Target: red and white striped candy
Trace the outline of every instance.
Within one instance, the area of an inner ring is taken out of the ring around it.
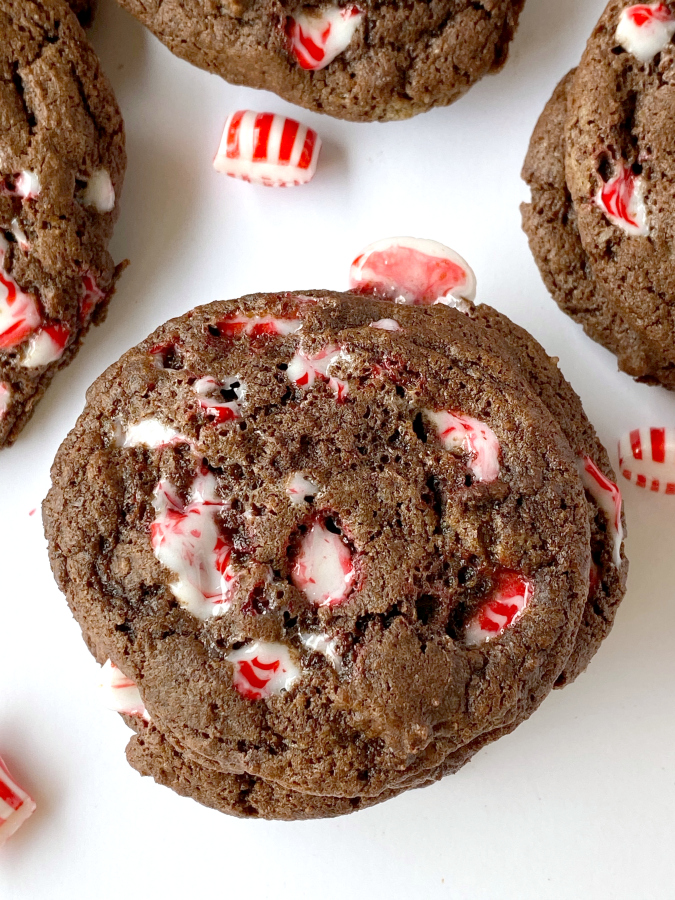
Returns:
[[[355,577],[355,572],[352,552],[348,544],[337,534],[328,530],[323,522],[315,522],[302,540],[297,558],[292,570],[292,580],[296,587],[303,592],[314,606],[335,606],[345,601],[351,591]]]
[[[425,410],[425,416],[431,421],[444,448],[448,450],[462,450],[471,456],[469,467],[476,480],[480,482],[492,482],[498,477],[500,469],[500,444],[494,432],[484,423],[472,417],[445,411],[436,412]]]
[[[94,277],[89,273],[85,273],[82,277],[82,292],[79,304],[81,320],[86,322],[95,308],[106,295],[99,287]]]
[[[315,174],[321,143],[317,133],[296,121],[276,114],[241,110],[234,113],[227,119],[220,145],[214,161],[216,170],[235,178],[267,186],[293,186],[309,182]]]
[[[302,319],[284,319],[271,316],[247,316],[235,314],[227,317],[216,324],[222,336],[231,337],[237,337],[243,335],[253,338],[265,335],[287,336],[300,330],[302,326]]]
[[[651,62],[654,56],[667,48],[675,32],[675,20],[668,7],[663,1],[650,4],[638,4],[625,8],[621,13],[615,35],[617,42],[626,50],[643,63]]]
[[[675,428],[642,428],[635,429],[620,439],[618,447],[620,472],[627,480],[651,491],[671,495],[675,494]]]
[[[300,677],[300,670],[293,662],[287,647],[279,643],[256,641],[230,653],[226,658],[234,665],[233,682],[234,687],[244,698],[252,700],[265,699],[289,689]]]
[[[534,588],[531,582],[520,574],[507,570],[502,570],[493,577],[493,592],[483,603],[467,624],[464,635],[465,643],[470,646],[477,646],[498,636],[518,618],[530,603],[534,593]]]
[[[644,200],[644,186],[643,179],[639,176],[634,175],[630,168],[626,168],[620,160],[615,166],[616,174],[608,181],[602,183],[595,196],[595,202],[612,224],[618,227],[631,236],[648,236],[649,228]]]
[[[5,382],[0,382],[0,422],[5,417],[8,411],[11,398],[11,388],[9,384]]]
[[[236,578],[230,563],[232,548],[222,535],[217,519],[218,513],[228,505],[217,495],[215,477],[208,471],[194,478],[188,502],[183,502],[168,479],[161,480],[157,486],[153,503],[156,513],[155,520],[151,526],[151,541],[156,558],[178,577],[169,587],[181,605],[198,618],[204,619],[223,614],[230,606]]]
[[[591,458],[586,456],[578,459],[578,468],[583,486],[591,495],[606,517],[610,534],[613,538],[613,561],[618,569],[621,565],[621,547],[623,539],[623,528],[621,519],[622,505],[621,493],[617,485],[611,481],[604,475]]]
[[[327,381],[338,402],[342,402],[347,394],[348,386],[346,382],[329,375],[330,368],[340,357],[344,357],[343,351],[339,347],[332,345],[328,345],[314,355],[308,356],[301,350],[296,351],[288,365],[286,373],[290,381],[301,387],[312,388],[318,378],[321,381]]]
[[[100,688],[104,704],[108,709],[131,716],[140,717],[150,722],[150,717],[141,698],[137,685],[133,680],[126,677],[123,672],[108,659],[102,667]]]
[[[432,240],[403,237],[397,237],[378,241],[366,247],[352,263],[350,271],[350,289],[359,293],[370,294],[404,304],[427,305],[441,303],[462,308],[462,300],[473,300],[476,292],[476,281],[474,273],[464,259],[452,249]]]
[[[15,280],[4,268],[4,258],[9,246],[5,238],[0,234],[0,350],[13,348],[19,345],[38,329],[42,320],[36,299],[30,294],[23,292]]]
[[[286,24],[286,33],[288,37],[291,51],[301,68],[313,71],[323,69],[347,48],[363,18],[363,13],[355,6],[343,7],[331,6],[315,12],[298,13],[292,17],[288,17]]]
[[[30,816],[36,809],[35,802],[24,789],[20,787],[10,774],[4,761],[0,756],[0,847],[6,842]]]
[[[242,417],[238,399],[226,401],[223,396],[223,390],[233,392],[240,399],[242,391],[242,385],[235,379],[230,379],[228,383],[221,383],[209,375],[197,380],[193,386],[194,391],[198,394],[200,407],[205,410],[208,416],[213,418],[218,423],[233,420]],[[237,389],[232,388],[232,384],[238,384]]]
[[[35,368],[48,365],[60,359],[64,352],[70,336],[70,330],[66,325],[59,323],[53,323],[44,326],[31,336],[28,346],[21,362],[24,367]]]

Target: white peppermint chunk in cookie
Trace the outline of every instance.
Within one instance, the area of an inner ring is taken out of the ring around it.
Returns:
[[[133,680],[126,677],[123,672],[108,659],[102,667],[99,688],[104,706],[111,710],[131,716],[135,716],[150,721],[150,717],[141,698],[137,685]]]
[[[301,349],[295,353],[288,365],[286,373],[290,381],[301,387],[312,388],[317,380],[328,382],[337,400],[341,402],[347,394],[348,386],[346,382],[329,375],[331,367],[339,360],[348,360],[349,356],[340,348],[334,345],[328,345],[317,353],[310,356],[306,355]]]
[[[9,384],[5,382],[0,382],[0,421],[6,417],[8,411],[11,398],[11,388]]]
[[[41,190],[41,186],[39,178],[35,172],[28,170],[23,170],[20,174],[15,183],[15,193],[23,199],[29,199],[36,198],[39,194]]]
[[[91,207],[100,213],[106,213],[112,211],[115,206],[115,192],[108,170],[101,168],[94,171],[88,180],[85,188],[81,196],[82,202],[84,206]]]
[[[622,512],[622,499],[620,490],[617,485],[605,476],[589,456],[578,457],[577,464],[582,483],[585,489],[593,498],[599,507],[604,512],[609,528],[609,532],[613,538],[613,562],[618,569],[621,565],[621,547],[623,539]]]
[[[28,346],[21,360],[21,365],[27,368],[35,368],[47,366],[59,360],[64,352],[70,336],[70,331],[68,327],[60,323],[56,323],[44,326],[31,336]]]
[[[369,327],[382,330],[393,332],[402,330],[400,325],[395,319],[382,319],[369,323]]]
[[[0,235],[0,350],[13,348],[21,344],[38,329],[42,322],[42,317],[36,299],[33,295],[23,292],[11,274],[4,269],[4,259],[9,246],[4,236]]]
[[[303,592],[311,603],[316,606],[328,606],[341,604],[348,596],[356,576],[351,549],[341,536],[329,530],[324,523],[316,521],[301,541],[299,552],[292,570],[292,580],[296,587]]]
[[[528,579],[516,572],[501,569],[494,577],[493,589],[489,597],[483,602],[467,624],[464,636],[465,643],[469,646],[474,647],[488,642],[501,634],[517,620],[529,605],[534,595],[534,586]]]
[[[24,252],[30,249],[30,243],[18,219],[15,217],[11,223],[11,232],[20,248]]]
[[[217,496],[215,476],[209,472],[203,472],[194,479],[188,500],[184,502],[168,479],[162,479],[156,487],[153,503],[156,513],[155,520],[151,526],[151,542],[156,558],[177,577],[169,586],[182,607],[198,618],[204,619],[223,614],[230,606],[236,578],[230,563],[232,545],[224,538],[218,523],[218,514],[229,505]]]
[[[313,498],[320,489],[319,485],[306,478],[301,472],[295,472],[288,481],[286,487],[286,492],[290,498],[292,503],[296,505],[300,505],[304,503],[308,497]]]
[[[222,336],[237,337],[243,334],[249,337],[259,337],[264,334],[282,336],[287,336],[298,331],[302,328],[302,319],[285,319],[272,316],[247,316],[239,314],[233,314],[218,322],[217,326]]]
[[[322,634],[300,633],[300,639],[302,644],[310,650],[321,654],[326,657],[339,674],[343,667],[342,657],[337,650],[337,638],[331,638],[326,634]]]
[[[647,219],[647,213],[644,198],[644,181],[642,177],[634,175],[630,168],[625,166],[622,161],[615,163],[615,175],[608,181],[602,183],[595,196],[595,202],[612,224],[618,227],[631,236],[647,236],[650,230]]]
[[[500,444],[494,432],[484,423],[472,417],[445,411],[436,412],[424,410],[425,417],[435,426],[439,439],[446,450],[461,450],[469,454],[471,460],[469,467],[476,480],[480,482],[492,482],[498,477],[500,469]]]
[[[156,449],[166,446],[181,443],[190,443],[190,441],[171,426],[165,424],[154,418],[148,418],[124,427],[118,425],[116,429],[116,445],[125,448],[132,448],[140,446]]]
[[[288,648],[280,643],[255,641],[237,650],[231,652],[225,658],[233,664],[233,687],[245,698],[251,700],[265,699],[288,690],[301,676],[300,670],[293,662]]]
[[[675,31],[675,19],[664,1],[648,4],[639,4],[627,7],[621,12],[615,35],[617,43],[642,63],[650,63],[657,54],[668,48]]]
[[[241,417],[241,409],[238,401],[242,399],[245,389],[237,378],[228,379],[222,383],[210,376],[204,376],[193,385],[194,391],[198,394],[200,406],[218,423],[233,420]],[[233,394],[233,399],[224,400],[226,395]]]
[[[348,47],[353,38],[355,32],[363,19],[363,13],[355,6],[347,7],[329,6],[321,9],[304,12],[298,12],[293,16],[288,18],[286,24],[286,32],[290,42],[292,52],[301,68],[313,71],[325,68]]]

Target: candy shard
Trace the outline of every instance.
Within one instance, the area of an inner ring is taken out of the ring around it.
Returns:
[[[106,213],[112,211],[115,206],[115,192],[108,170],[101,168],[94,171],[89,179],[85,188],[81,195],[81,199],[84,206],[93,207],[98,213]]]
[[[28,346],[21,360],[21,365],[27,368],[36,368],[46,366],[59,360],[64,352],[70,337],[70,329],[65,325],[58,322],[44,326],[31,336]]]
[[[267,186],[293,186],[309,182],[315,173],[321,145],[321,141],[316,132],[294,120],[270,113],[257,113],[249,110],[235,112],[228,117],[214,164],[216,170],[235,178]]]
[[[649,4],[639,4],[622,9],[615,35],[617,43],[643,63],[650,63],[656,54],[662,52],[668,47],[675,32],[675,21],[667,5],[661,1]]]
[[[153,449],[158,449],[165,446],[183,443],[190,443],[190,441],[171,426],[165,424],[154,418],[148,418],[129,425],[125,429],[117,423],[116,432],[116,445],[123,448],[132,448],[143,446]]]
[[[36,198],[39,194],[41,189],[40,181],[38,176],[35,172],[28,170],[23,170],[17,178],[15,184],[15,193],[24,200]]]
[[[376,321],[369,323],[369,327],[392,332],[402,330],[400,325],[395,319],[381,319]]]
[[[204,376],[193,385],[193,389],[198,394],[200,407],[205,410],[207,415],[215,419],[217,423],[234,420],[241,417],[241,409],[239,403],[243,396],[244,388],[237,378],[228,379],[222,384],[210,376]],[[235,399],[225,400],[223,391],[227,394],[233,394]]]
[[[595,196],[595,202],[610,222],[631,236],[647,236],[650,230],[647,221],[647,216],[644,198],[644,180],[635,174],[621,162],[617,162],[615,166],[616,174],[608,181],[602,183]]]
[[[363,18],[363,13],[355,6],[343,7],[332,6],[313,12],[297,13],[286,20],[286,33],[288,37],[291,51],[301,68],[312,71],[323,69],[347,48]]]
[[[80,310],[80,318],[86,322],[97,305],[106,296],[104,291],[100,289],[94,277],[89,273],[85,273],[82,277],[82,293],[79,304]]]
[[[465,629],[464,640],[468,646],[478,646],[502,634],[512,623],[518,619],[529,604],[534,594],[534,588],[531,582],[519,573],[507,570],[500,570],[493,578],[493,591],[469,621]]]
[[[0,847],[11,837],[36,809],[36,803],[24,789],[20,787],[10,774],[4,761],[0,756]]]
[[[169,586],[180,605],[199,619],[205,619],[225,613],[230,606],[236,581],[236,576],[230,562],[232,547],[223,537],[216,516],[229,505],[217,495],[215,477],[209,472],[202,472],[194,479],[188,501],[183,502],[170,482],[164,478],[156,486],[153,503],[156,513],[155,520],[151,526],[151,542],[156,558],[178,578]]]
[[[306,498],[312,498],[317,494],[320,489],[319,485],[306,478],[301,472],[295,472],[287,482],[286,492],[294,505],[300,505],[306,502]]]
[[[299,331],[302,327],[302,319],[285,319],[272,316],[249,316],[233,314],[218,322],[217,326],[223,336],[230,337],[237,337],[243,334],[249,337],[258,337],[264,334],[286,336]]]
[[[15,217],[11,222],[11,231],[20,249],[25,252],[30,249],[30,243],[25,232],[21,226],[19,219]]]
[[[611,481],[603,474],[589,456],[578,457],[577,464],[581,480],[585,489],[593,498],[598,506],[604,513],[608,523],[609,531],[613,538],[613,562],[618,569],[621,565],[621,547],[623,539],[623,529],[621,517],[622,505],[621,493],[617,485]]]
[[[652,492],[675,496],[675,428],[642,428],[635,429],[621,438],[618,447],[620,471],[627,480],[633,482],[639,487],[646,488]]]
[[[266,699],[289,689],[301,676],[300,670],[293,662],[288,648],[284,644],[269,642],[255,641],[237,650],[231,652],[225,658],[234,665],[233,686],[244,698],[251,700]]]
[[[330,370],[333,365],[340,360],[349,360],[349,355],[338,346],[329,344],[315,354],[309,356],[301,349],[297,350],[287,367],[286,374],[290,381],[303,388],[312,388],[317,380],[327,381],[338,402],[342,402],[348,393],[348,383],[330,375]]]
[[[350,289],[359,293],[369,294],[401,303],[419,305],[431,305],[437,303],[456,304],[450,299],[471,301],[475,298],[476,282],[474,273],[464,259],[452,249],[434,241],[407,237],[397,237],[382,240],[369,245],[352,263],[350,271]]]
[[[0,422],[4,419],[8,411],[11,398],[11,388],[9,384],[5,382],[0,382]]]
[[[323,522],[316,521],[303,537],[291,574],[294,585],[305,594],[309,601],[316,606],[330,606],[337,605],[345,601],[352,590],[355,574],[352,550],[340,535],[328,530]]]
[[[0,349],[10,349],[19,345],[38,329],[42,321],[41,315],[35,297],[22,291],[13,277],[4,268],[4,258],[9,246],[5,238],[0,234]]]
[[[444,448],[448,450],[461,450],[469,454],[472,459],[468,467],[478,482],[492,482],[498,477],[500,470],[500,444],[494,432],[484,423],[474,418],[447,411],[434,412],[430,410],[424,410],[424,415],[435,426],[437,434]]]
[[[331,638],[326,634],[301,633],[299,636],[303,645],[310,650],[321,654],[326,657],[338,673],[342,672],[343,665],[343,661],[342,657],[337,650],[337,638]]]
[[[135,682],[127,677],[108,659],[102,667],[101,674],[101,681],[99,685],[104,705],[109,709],[126,715],[140,717],[150,722],[150,716],[144,704],[137,686]]]

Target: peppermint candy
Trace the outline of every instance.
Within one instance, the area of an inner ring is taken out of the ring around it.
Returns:
[[[0,382],[0,422],[6,417],[11,399],[11,388],[9,384],[5,382]]]
[[[632,236],[645,236],[649,234],[644,196],[644,183],[642,178],[636,175],[620,161],[614,165],[616,173],[609,181],[602,183],[595,196],[595,202],[610,222]]]
[[[42,322],[41,316],[36,299],[33,295],[23,292],[13,277],[4,268],[4,258],[9,246],[5,238],[0,234],[0,350],[13,348],[19,345],[38,329]]]
[[[70,329],[62,323],[53,323],[42,327],[34,334],[30,338],[28,346],[22,358],[21,363],[25,368],[34,368],[43,367],[59,360],[64,353],[70,337]]]
[[[115,206],[115,192],[108,170],[101,168],[94,171],[88,180],[80,199],[84,206],[93,208],[100,213],[106,213],[112,211]]]
[[[266,699],[289,689],[300,677],[300,671],[293,662],[287,647],[279,643],[255,641],[227,655],[226,659],[233,664],[233,687],[245,698],[251,700]]]
[[[99,685],[103,702],[106,708],[120,713],[150,721],[150,717],[140,695],[137,685],[133,680],[128,678],[108,659],[101,669],[101,681]]]
[[[352,589],[356,573],[351,549],[343,538],[326,527],[325,523],[316,521],[303,538],[291,574],[294,585],[305,594],[312,605],[320,607],[338,605],[345,601]]]
[[[582,483],[585,489],[593,498],[598,506],[604,513],[608,524],[609,532],[613,539],[613,562],[618,569],[621,565],[621,547],[623,539],[623,530],[621,518],[622,506],[622,499],[619,487],[605,476],[589,456],[579,457],[577,464]]]
[[[300,640],[304,647],[313,652],[321,654],[328,660],[338,673],[342,672],[343,664],[343,659],[337,648],[338,643],[337,638],[330,638],[328,634],[314,633],[299,633]]]
[[[37,808],[35,802],[29,795],[12,777],[3,759],[0,756],[0,847],[6,842],[30,816]]]
[[[302,320],[296,319],[285,319],[272,316],[254,316],[232,315],[218,322],[217,327],[223,337],[237,337],[244,335],[254,338],[266,335],[287,336],[298,331],[302,328]]]
[[[169,586],[181,606],[198,618],[204,619],[223,614],[230,606],[236,577],[230,563],[232,548],[223,536],[217,522],[217,515],[228,505],[217,496],[215,476],[208,472],[202,472],[194,479],[188,502],[183,502],[168,479],[162,479],[156,486],[153,503],[156,513],[155,520],[151,526],[151,542],[156,558],[177,577]]]
[[[478,646],[500,635],[519,618],[531,601],[534,594],[534,588],[531,582],[519,573],[507,570],[501,570],[493,577],[493,588],[489,598],[483,602],[467,624],[464,635],[464,641],[469,646]]]
[[[618,447],[620,472],[625,478],[638,486],[652,491],[669,495],[675,494],[675,428],[642,428],[635,429],[620,439]]]
[[[276,114],[241,110],[231,114],[226,122],[219,148],[214,161],[214,166],[217,171],[242,180],[268,186],[293,186],[309,182],[315,174],[321,143],[317,133],[296,121]]]
[[[340,8],[335,5],[316,12],[299,13],[286,19],[286,30],[291,52],[302,69],[313,71],[323,69],[347,48],[363,18],[363,13],[355,6]]]
[[[465,260],[450,248],[434,241],[407,237],[397,237],[378,241],[366,247],[352,263],[350,271],[350,289],[358,293],[368,294],[406,304],[427,305],[438,303],[454,306],[463,310],[468,309],[467,301],[475,299],[476,281],[474,273]]]
[[[21,225],[19,218],[12,218],[10,230],[16,241],[19,247],[23,252],[27,252],[30,248],[30,243],[26,234]]]
[[[241,410],[238,402],[242,395],[243,389],[240,382],[235,378],[222,383],[210,376],[205,376],[197,381],[193,386],[194,391],[198,394],[200,407],[205,410],[207,415],[212,418],[218,423],[234,420],[241,417]]]
[[[151,417],[129,425],[124,428],[118,424],[116,428],[116,446],[123,448],[132,448],[143,446],[152,449],[159,449],[163,447],[183,443],[190,443],[189,439],[182,435],[171,426],[165,424],[155,418]]]
[[[424,415],[435,427],[437,435],[444,448],[451,451],[460,449],[471,457],[469,468],[476,480],[480,482],[492,482],[498,477],[500,470],[500,444],[494,432],[484,423],[472,417],[458,414],[448,411],[435,412],[424,409]]]
[[[369,327],[392,332],[402,330],[401,326],[396,320],[387,318],[388,319],[382,319],[369,323]]]
[[[41,190],[41,185],[37,173],[29,170],[23,170],[18,176],[15,181],[14,193],[24,200],[37,198]]]
[[[286,487],[286,492],[291,501],[294,505],[301,505],[316,495],[319,490],[319,486],[307,478],[300,472],[295,472],[288,481]]]
[[[675,32],[675,21],[667,5],[663,1],[650,4],[638,4],[625,8],[620,15],[615,35],[617,43],[641,62],[648,63],[652,61],[656,54],[662,52],[668,47]]]
[[[95,308],[106,295],[99,287],[94,277],[89,273],[85,273],[82,277],[82,292],[79,305],[80,311],[80,317],[82,321],[86,322]]]
[[[314,355],[308,356],[301,350],[296,351],[288,365],[286,373],[289,380],[300,387],[312,388],[317,380],[328,382],[338,402],[342,402],[348,393],[348,386],[346,382],[329,375],[330,369],[338,359],[347,357],[340,347],[333,345],[328,345]]]

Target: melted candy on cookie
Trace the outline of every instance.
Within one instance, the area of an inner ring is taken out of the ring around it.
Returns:
[[[340,535],[328,529],[324,522],[316,521],[302,539],[292,571],[292,580],[296,587],[303,592],[314,606],[329,606],[342,604],[352,590],[355,574],[353,555],[350,547]]]
[[[226,659],[232,663],[234,668],[233,677],[234,688],[245,698],[251,700],[264,699],[288,690],[300,677],[300,672],[297,666],[293,663],[288,649],[285,645],[278,643],[255,641],[227,655]]]
[[[100,688],[104,704],[107,708],[120,713],[150,721],[150,717],[140,695],[137,685],[133,680],[126,677],[123,672],[108,659],[102,667]]]
[[[270,335],[286,336],[300,330],[302,326],[302,319],[284,319],[271,316],[254,316],[232,315],[218,322],[217,327],[223,337],[236,337],[243,335],[254,338],[265,334]]]
[[[345,358],[344,350],[334,345],[328,345],[314,355],[308,356],[301,350],[296,351],[288,365],[286,373],[290,381],[301,387],[309,388],[313,387],[317,379],[328,382],[338,402],[343,401],[348,391],[348,386],[346,382],[329,375],[330,368],[339,358]]]
[[[82,292],[80,300],[80,316],[82,320],[86,322],[89,318],[94,309],[105,296],[105,294],[99,287],[94,277],[89,273],[85,273],[82,277]]]
[[[627,7],[621,12],[615,35],[618,44],[640,61],[644,63],[651,62],[656,55],[667,48],[675,32],[675,21],[667,5],[663,1],[650,4],[639,4]]]
[[[595,201],[610,222],[632,236],[647,236],[649,232],[646,213],[646,209],[643,197],[644,187],[642,178],[634,174],[629,167],[627,168],[620,162],[615,165],[616,174],[608,181],[602,183],[595,197]]]
[[[425,416],[431,421],[444,448],[448,450],[461,450],[469,454],[471,461],[469,467],[476,480],[480,482],[492,482],[498,477],[500,469],[500,444],[494,432],[484,423],[474,418],[447,411],[434,412],[425,409]]]
[[[347,48],[363,18],[363,13],[355,6],[341,8],[330,7],[314,12],[297,13],[286,20],[286,33],[288,37],[291,51],[301,68],[313,71],[323,69]]]
[[[4,258],[9,246],[5,238],[0,235],[0,349],[10,349],[19,345],[38,329],[42,322],[42,318],[35,297],[30,294],[23,292],[15,280],[4,268]]]
[[[470,646],[478,646],[503,633],[522,613],[531,601],[534,591],[532,583],[518,573],[507,570],[501,570],[493,578],[493,590],[469,621],[466,627],[464,637],[465,643]]]
[[[308,479],[300,472],[295,472],[288,481],[286,487],[286,492],[290,498],[292,503],[296,505],[300,505],[306,502],[307,498],[313,498],[319,490],[319,486]]]
[[[91,207],[100,213],[106,213],[112,211],[115,206],[115,191],[109,173],[106,169],[101,168],[94,171],[89,179],[81,196],[81,201],[84,206]]]
[[[227,504],[217,496],[215,476],[208,472],[203,472],[194,479],[188,501],[183,502],[169,481],[163,478],[156,487],[153,504],[156,512],[155,520],[151,526],[151,543],[157,559],[178,577],[169,587],[182,606],[198,618],[203,619],[226,612],[230,605],[236,577],[230,563],[232,549],[222,534],[217,521],[218,514]]]
[[[213,418],[218,423],[234,420],[241,417],[241,410],[238,401],[241,397],[243,388],[237,379],[230,379],[224,383],[220,383],[210,376],[205,376],[194,383],[193,388],[199,397],[199,404],[206,412],[208,416]],[[226,399],[232,395],[234,399]]]
[[[608,479],[600,470],[590,457],[585,456],[578,459],[578,468],[582,483],[585,488],[605,514],[614,545],[613,552],[613,562],[618,569],[621,564],[621,546],[623,538],[623,530],[621,517],[622,507],[621,493],[617,485]]]
[[[6,416],[11,398],[11,390],[10,385],[5,382],[0,382],[0,421]]]
[[[53,323],[42,327],[30,337],[29,343],[21,362],[24,367],[35,368],[46,366],[60,359],[64,352],[70,337],[70,329],[62,323]]]

